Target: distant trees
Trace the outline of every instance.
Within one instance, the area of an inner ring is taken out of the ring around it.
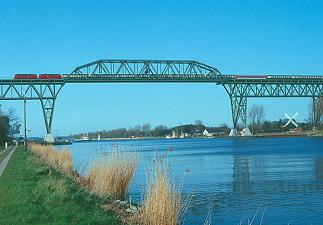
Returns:
[[[260,125],[264,122],[265,114],[264,106],[262,105],[255,105],[255,104],[249,109],[248,116],[249,126],[251,130],[252,133],[259,131]]]
[[[160,137],[165,136],[171,133],[171,129],[170,131],[166,126],[162,125],[158,125],[160,126],[156,126],[154,130],[152,131],[152,135],[156,137]]]

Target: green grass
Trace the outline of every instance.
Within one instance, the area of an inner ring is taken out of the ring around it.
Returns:
[[[23,224],[43,225],[50,224],[103,224],[108,225],[121,224],[115,217],[113,213],[107,213],[100,209],[100,206],[104,200],[90,194],[78,185],[74,183],[72,179],[62,176],[59,172],[52,168],[43,164],[28,151],[23,150],[23,148],[18,148],[14,153],[3,174],[0,178],[0,224],[10,225]]]

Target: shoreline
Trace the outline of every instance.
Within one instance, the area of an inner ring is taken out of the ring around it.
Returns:
[[[323,133],[317,132],[318,133],[310,132],[300,132],[296,133],[258,133],[254,135],[250,136],[233,136],[225,135],[209,137],[201,136],[196,137],[180,138],[175,138],[155,137],[144,137],[124,138],[102,138],[99,140],[94,139],[90,140],[76,140],[78,141],[73,140],[72,143],[95,142],[110,141],[119,140],[145,140],[164,139],[168,140],[187,139],[206,139],[227,138],[268,138],[273,137],[277,138],[294,137],[323,137]]]

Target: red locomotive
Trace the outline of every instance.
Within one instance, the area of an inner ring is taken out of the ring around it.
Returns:
[[[35,74],[15,74],[14,79],[37,79],[37,75]]]
[[[46,79],[55,80],[62,79],[62,75],[60,74],[40,74],[38,77],[37,74],[15,74],[14,77],[15,80],[26,79]]]
[[[39,77],[39,79],[62,79],[62,75],[60,74],[40,74]]]

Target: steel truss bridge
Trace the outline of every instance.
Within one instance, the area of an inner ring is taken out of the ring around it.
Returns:
[[[246,127],[247,117],[247,99],[250,97],[310,97],[314,99],[323,96],[323,76],[281,75],[273,75],[261,76],[257,75],[251,76],[225,75],[221,74],[219,70],[214,67],[196,61],[176,60],[98,60],[75,68],[70,74],[64,74],[62,79],[52,80],[30,79],[21,80],[9,79],[0,80],[0,100],[40,100],[47,133],[45,140],[49,141],[53,140],[51,132],[55,102],[63,86],[70,83],[104,83],[155,82],[196,83],[212,83],[223,86],[229,96],[231,102],[233,126],[235,130],[240,120],[245,128]]]

